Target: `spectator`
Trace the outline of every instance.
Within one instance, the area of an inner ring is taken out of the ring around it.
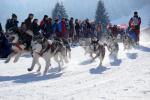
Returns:
[[[18,29],[18,25],[19,21],[17,21],[17,15],[16,14],[12,14],[12,18],[7,20],[5,27],[7,33],[8,30],[13,30],[14,31],[17,27]]]
[[[98,40],[100,37],[101,39],[102,31],[102,25],[100,21],[96,26],[96,31]]]
[[[66,33],[67,35],[67,30],[65,18],[62,18],[61,25],[62,25],[61,38],[65,38]]]
[[[68,39],[69,37],[69,20],[67,19],[65,19],[66,27],[67,31],[65,35],[65,38]]]
[[[46,37],[48,38],[52,38],[53,32],[52,19],[53,18],[49,18],[48,21],[46,29],[45,27],[46,33]]]
[[[32,28],[30,29],[32,30],[34,35],[40,35],[39,30],[40,32],[40,26],[38,24],[38,19],[34,19],[31,25]]]
[[[2,29],[1,22],[0,24],[0,32],[1,34],[3,30]]]
[[[0,58],[7,58],[7,57],[11,52],[11,45],[8,41],[3,33],[0,33]]]
[[[80,33],[80,25],[78,19],[75,20],[75,25],[76,37],[77,41],[79,41]]]
[[[19,27],[19,32],[21,36],[20,37],[22,41],[23,44],[26,44],[26,48],[24,49],[28,50],[29,50],[29,49],[31,45],[32,36],[26,32],[28,31],[25,23],[23,21],[20,28]]]
[[[49,18],[48,20],[48,15],[44,15],[43,19],[40,23],[40,27],[43,34],[46,32],[46,28]]]
[[[69,31],[69,37],[73,43],[74,40],[74,30],[75,32],[74,27],[74,18],[71,17],[69,23],[70,28]]]
[[[32,14],[29,14],[27,19],[24,21],[27,28],[27,30],[31,30],[32,28],[32,20],[34,17],[35,16],[31,13]]]
[[[52,19],[50,17],[49,19],[47,15],[44,15],[44,17],[40,24],[41,31],[44,37],[49,38],[51,37],[53,31],[52,28]]]
[[[86,30],[85,37],[87,38],[91,37],[91,25],[89,21],[89,19],[87,19],[85,23],[86,27],[85,26]]]
[[[53,25],[53,32],[57,37],[61,37],[60,33],[61,35],[61,30],[60,23],[58,17],[57,18],[56,16],[55,21]]]

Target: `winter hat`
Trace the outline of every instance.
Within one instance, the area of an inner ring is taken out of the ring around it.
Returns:
[[[34,23],[38,21],[38,19],[34,19],[33,21]]]
[[[57,17],[55,17],[55,21],[58,21],[60,19]]]
[[[48,18],[48,15],[44,15],[44,18]]]
[[[136,10],[134,13],[134,16],[138,16],[138,12]]]
[[[17,18],[17,15],[13,13],[12,16],[12,18]]]
[[[71,20],[74,20],[73,16],[72,18],[71,16]]]
[[[52,21],[52,19],[53,18],[49,17],[49,20]]]
[[[34,16],[34,14],[30,13],[29,16]]]

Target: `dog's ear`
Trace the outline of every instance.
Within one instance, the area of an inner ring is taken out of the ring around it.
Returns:
[[[92,37],[91,39],[91,43],[93,41]]]
[[[97,38],[97,43],[99,43],[99,40]]]
[[[43,36],[42,41],[45,41],[45,38]]]

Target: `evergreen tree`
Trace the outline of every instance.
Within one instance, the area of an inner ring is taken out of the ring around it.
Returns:
[[[110,22],[108,14],[106,11],[104,4],[101,0],[99,0],[98,3],[95,17],[95,22],[98,23],[100,22],[102,25],[102,32],[105,32],[108,24]]]
[[[62,18],[62,17],[67,18],[68,18],[68,16],[66,12],[66,10],[62,2],[61,3],[57,2],[54,9],[53,9],[52,13],[52,17],[53,19],[57,17]]]

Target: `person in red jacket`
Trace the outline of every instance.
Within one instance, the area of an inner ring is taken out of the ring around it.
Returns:
[[[139,43],[140,38],[139,40],[140,36],[140,31],[141,19],[138,15],[138,12],[134,12],[134,16],[130,19],[129,23],[129,27],[136,33],[137,37],[137,41],[135,42]]]
[[[67,32],[66,24],[65,19],[66,18],[62,18],[61,24],[62,26],[61,38],[64,38]]]
[[[47,23],[49,20],[48,15],[44,15],[43,19],[40,23],[41,31],[44,32],[45,32],[45,27]]]

